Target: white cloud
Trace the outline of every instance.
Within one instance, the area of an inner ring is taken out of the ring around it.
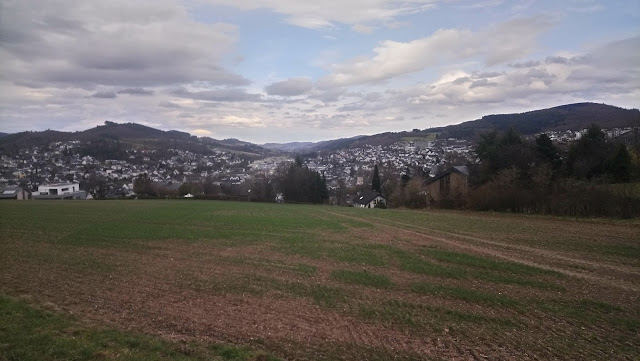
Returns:
[[[221,121],[217,124],[235,127],[263,128],[267,126],[260,117],[244,117],[232,115],[228,115],[223,117]]]
[[[210,136],[214,133],[210,131],[205,129],[193,129],[189,132],[192,134],[200,136]]]
[[[551,21],[543,17],[530,17],[505,22],[477,32],[466,29],[440,29],[428,37],[417,39],[409,42],[385,41],[373,50],[375,55],[369,58],[365,57],[356,59],[346,63],[333,65],[331,74],[321,80],[320,85],[326,87],[355,85],[365,83],[384,81],[402,75],[419,71],[446,61],[458,61],[478,57],[482,59],[488,65],[495,65],[518,60],[529,54],[535,49],[537,37],[552,25]]]
[[[198,23],[191,19],[182,4],[177,1],[167,0],[149,2],[141,1],[134,2],[122,0],[104,1],[50,1],[22,0],[0,3],[0,61],[3,65],[2,79],[33,87],[43,87],[47,86],[92,88],[98,85],[120,86],[130,88],[205,81],[214,84],[242,85],[249,83],[245,78],[227,71],[221,65],[224,58],[234,45],[236,38],[236,27],[221,23],[208,24]]]
[[[425,11],[444,1],[440,0],[361,0],[357,1],[339,0],[310,1],[290,0],[200,0],[206,3],[217,5],[224,5],[239,8],[244,10],[261,9],[268,9],[286,16],[287,22],[297,26],[314,29],[332,27],[339,23],[343,24],[364,26],[365,24],[390,22],[399,16],[417,13]]]
[[[170,93],[173,95],[179,97],[205,101],[224,102],[256,102],[262,100],[262,95],[247,93],[244,89],[236,88],[218,88],[210,90],[194,91],[190,91],[183,88],[179,88]]]
[[[299,78],[291,78],[286,80],[273,83],[264,88],[268,95],[290,96],[295,96],[302,95],[308,92],[312,89],[312,82],[311,78],[297,77]]]
[[[613,95],[627,94],[628,97],[637,92],[640,81],[640,59],[636,50],[640,45],[640,36],[604,45],[579,56],[571,57],[553,56],[547,57],[545,61],[527,61],[531,66],[514,67],[499,73],[491,73],[475,72],[471,74],[461,71],[447,73],[438,80],[428,85],[418,87],[406,92],[407,100],[410,104],[453,105],[460,106],[479,103],[490,103],[501,104],[513,102],[514,99],[542,99],[560,104],[559,96],[589,99],[605,99]]]
[[[369,34],[373,33],[374,29],[374,27],[360,24],[356,24],[352,26],[352,30],[359,33],[365,34]]]
[[[571,6],[569,6],[569,10],[576,12],[585,13],[594,13],[599,12],[605,9],[605,6],[598,0],[570,0]]]

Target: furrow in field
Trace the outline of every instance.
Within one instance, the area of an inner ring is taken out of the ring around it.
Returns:
[[[516,250],[557,259],[568,262],[591,266],[597,268],[608,268],[623,273],[627,273],[640,276],[640,272],[637,268],[617,265],[601,262],[595,262],[587,260],[574,258],[564,255],[558,251],[551,251],[538,248],[486,239],[459,233],[449,232],[440,230],[436,231],[428,228],[387,219],[376,217],[371,217],[371,218],[382,221],[433,233],[433,232],[466,239],[511,250]]]
[[[384,226],[408,234],[416,235],[424,239],[438,242],[477,253],[483,254],[526,265],[546,270],[559,272],[568,276],[581,278],[607,286],[612,286],[636,292],[640,292],[640,287],[634,284],[618,280],[600,276],[590,272],[583,272],[570,270],[539,262],[544,258],[536,257],[540,261],[536,262],[512,255],[496,249],[474,245],[449,238],[445,238],[429,234],[392,225],[391,223],[419,229],[422,231],[432,231],[427,228],[419,227],[400,222],[371,217],[387,222]],[[494,241],[447,232],[442,232],[454,237],[461,237],[487,245],[508,248],[512,245]],[[544,251],[534,248],[514,245],[514,250],[535,253],[541,256],[547,256],[551,258],[556,258],[552,252]],[[329,211],[324,211],[337,216],[349,218],[376,225],[381,224],[371,221],[370,219],[347,215]],[[600,264],[596,264],[598,268],[604,266]],[[576,259],[568,258],[567,261]]]

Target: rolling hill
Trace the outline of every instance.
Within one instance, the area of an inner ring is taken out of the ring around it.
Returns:
[[[49,130],[38,132],[29,131],[6,135],[0,138],[0,153],[5,153],[33,146],[44,146],[52,142],[78,140],[87,142],[108,141],[116,141],[121,143],[153,149],[179,148],[200,153],[206,152],[212,147],[251,154],[260,155],[271,152],[269,150],[254,144],[233,139],[219,140],[207,137],[199,138],[188,133],[173,130],[165,131],[134,123],[117,123],[108,121],[103,125],[79,132],[64,132]]]
[[[474,139],[481,133],[493,130],[504,131],[512,128],[525,135],[531,135],[546,131],[577,130],[585,129],[594,123],[604,129],[626,127],[640,127],[640,111],[636,109],[626,109],[604,104],[590,103],[576,103],[546,109],[514,114],[504,114],[488,115],[476,120],[443,127],[429,128],[419,131],[390,132],[373,135],[322,142],[307,146],[307,150],[332,150],[350,147],[357,147],[365,144],[376,145],[388,145],[408,137],[425,137],[430,134],[437,133],[444,138]]]
[[[411,137],[425,137],[435,133],[444,138],[474,139],[481,133],[495,129],[501,131],[511,128],[527,136],[545,131],[580,130],[594,124],[606,129],[624,127],[640,127],[640,111],[636,109],[625,109],[605,104],[589,103],[576,103],[545,109],[513,114],[497,114],[485,116],[479,119],[452,125],[415,131],[389,132],[366,136],[358,136],[314,143],[310,142],[268,143],[261,146],[236,139],[217,140],[212,138],[192,136],[188,133],[173,130],[165,131],[134,123],[122,124],[108,121],[103,125],[80,132],[61,132],[53,130],[38,132],[24,132],[12,134],[0,133],[0,153],[36,145],[44,145],[57,141],[79,140],[84,141],[109,140],[160,149],[180,146],[184,150],[200,151],[214,147],[258,155],[274,152],[290,152],[327,151],[367,145],[387,145]]]

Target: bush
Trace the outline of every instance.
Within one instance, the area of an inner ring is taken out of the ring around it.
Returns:
[[[502,184],[498,181],[493,181],[479,187],[471,192],[468,205],[471,209],[483,211],[506,211],[522,213],[535,213],[576,217],[607,217],[628,218],[640,215],[640,198],[632,192],[626,192],[627,188],[613,187],[609,185],[600,185],[568,179],[553,185],[549,191],[529,189],[518,183]]]

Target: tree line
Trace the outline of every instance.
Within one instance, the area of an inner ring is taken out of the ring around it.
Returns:
[[[329,197],[326,179],[323,175],[305,166],[302,157],[297,156],[294,162],[281,165],[276,171],[274,176],[258,175],[249,183],[233,184],[227,183],[215,184],[210,176],[203,182],[196,181],[183,183],[176,189],[169,189],[165,186],[154,183],[147,174],[139,174],[134,181],[133,191],[140,197],[149,198],[181,197],[187,194],[193,194],[196,198],[211,199],[238,200],[265,202],[276,202],[278,194],[282,195],[284,201],[292,203],[308,203],[319,204],[326,203]]]
[[[297,156],[294,162],[281,165],[272,176],[256,176],[251,183],[238,185],[216,185],[209,179],[203,182],[184,183],[177,191],[179,196],[190,193],[203,198],[274,202],[279,194],[285,197],[283,201],[297,203],[327,203],[331,195],[331,204],[344,205],[359,191],[372,190],[382,193],[387,199],[390,207],[422,208],[437,207],[549,214],[569,216],[601,216],[630,217],[640,214],[640,151],[637,142],[631,148],[607,138],[602,130],[594,125],[578,140],[569,145],[555,144],[545,133],[532,138],[526,138],[513,129],[504,132],[494,131],[481,134],[474,149],[476,159],[470,161],[464,158],[447,157],[441,171],[453,165],[466,165],[469,171],[469,192],[465,194],[451,194],[436,202],[430,202],[426,186],[431,174],[418,167],[408,167],[397,174],[385,168],[383,174],[377,164],[365,184],[348,188],[343,180],[338,180],[337,186],[329,193],[325,176],[304,166],[303,157]],[[135,182],[134,191],[145,196],[158,196],[159,192],[148,178],[142,175]]]
[[[637,182],[640,175],[637,148],[630,152],[626,145],[610,140],[598,126],[592,125],[582,137],[564,149],[556,146],[546,134],[541,134],[532,140],[525,139],[513,129],[502,133],[494,131],[482,134],[475,149],[479,164],[471,165],[470,182],[472,189],[466,206],[472,209],[550,214],[570,216],[608,216],[629,217],[640,214],[640,201]]]

